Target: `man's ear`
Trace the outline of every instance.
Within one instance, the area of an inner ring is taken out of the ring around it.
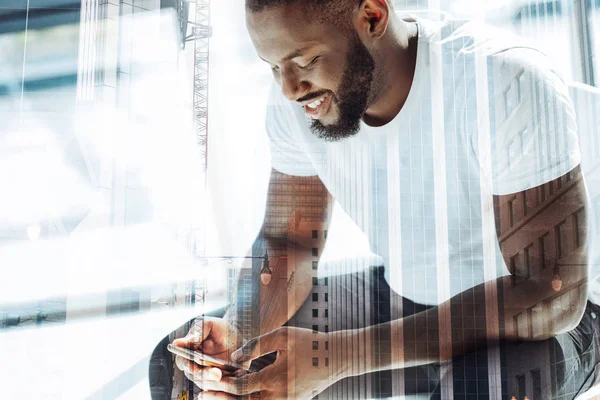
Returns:
[[[383,37],[387,29],[389,22],[391,10],[386,0],[364,0],[359,8],[356,22],[356,26],[360,36],[364,35],[364,39],[376,40]]]

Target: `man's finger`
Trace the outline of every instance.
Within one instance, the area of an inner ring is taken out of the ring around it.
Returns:
[[[176,366],[182,371],[185,371],[185,368],[188,360],[187,360],[180,356],[176,356],[175,361]]]
[[[195,363],[191,361],[187,361],[187,367],[194,375],[194,376],[203,381],[218,381],[222,379],[223,373],[219,368],[213,367],[202,366]]]
[[[190,329],[185,337],[176,339],[173,341],[173,345],[187,348],[192,349],[199,350],[201,344],[209,335],[212,329],[212,319],[205,317],[196,320],[193,325]]]
[[[258,372],[247,374],[237,378],[232,376],[223,377],[220,381],[216,382],[215,381],[203,382],[203,389],[211,391],[221,392],[225,392],[233,395],[240,396],[248,395],[252,393],[261,391],[261,379],[268,379],[264,377],[265,372],[269,372],[269,370],[273,366],[269,366]],[[265,384],[269,383],[266,380]]]
[[[258,358],[262,356],[276,351],[287,350],[288,340],[288,328],[280,328],[251,340],[239,349],[232,353],[231,357],[234,362],[240,363],[250,361]]]
[[[184,357],[177,356],[175,362],[176,366],[182,371],[197,375],[201,379],[215,381],[219,381],[223,375],[223,371],[218,368],[212,367],[205,367],[183,358]]]

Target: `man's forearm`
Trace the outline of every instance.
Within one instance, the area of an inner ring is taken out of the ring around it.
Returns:
[[[277,256],[270,258],[270,263],[273,274],[269,285],[262,285],[253,280],[253,284],[248,285],[244,280],[248,277],[240,276],[233,291],[233,298],[224,317],[241,332],[244,323],[244,314],[248,312],[248,299],[252,299],[251,308],[260,302],[260,321],[259,334],[263,334],[284,325],[296,312],[304,302],[312,290],[312,254],[311,249],[296,243],[289,242],[282,247],[281,243],[275,244],[267,238],[260,238],[262,246],[266,248],[269,254],[285,254],[285,256]]]
[[[312,249],[297,243],[288,242],[285,257],[274,261],[273,276],[269,285],[260,285],[260,334],[264,334],[282,326],[296,313],[308,297],[312,289]]]
[[[340,350],[339,354],[348,354],[340,364],[338,375],[342,377],[381,370],[403,368],[448,360],[455,356],[472,352],[503,340],[534,340],[514,329],[486,329],[485,323],[483,329],[475,329],[475,318],[486,318],[486,294],[485,285],[501,285],[510,288],[512,276],[507,276],[474,287],[437,306],[413,315],[386,323],[351,331],[332,332],[330,342]],[[526,310],[532,305],[557,295],[548,280],[538,281],[528,281],[521,284],[520,294],[507,290],[499,301],[499,305],[503,310],[505,328],[512,324],[513,316]],[[573,300],[568,310],[563,310],[558,314],[544,316],[546,321],[553,317],[552,324],[536,336],[535,340],[541,340],[572,329],[581,317],[586,306],[579,296],[569,296]],[[404,337],[403,342],[391,346],[402,346],[401,351],[393,351],[391,357],[373,357],[364,346],[357,346],[356,343],[375,343],[377,338],[389,336],[390,331],[394,337]],[[571,276],[571,288],[585,290],[585,273],[581,271]],[[349,370],[353,359],[368,359],[368,370],[354,371]],[[439,315],[450,316],[450,330],[438,329]],[[564,294],[570,289],[566,287],[559,294]],[[432,337],[432,326],[436,337]],[[465,326],[468,320],[471,326]],[[550,314],[549,307],[545,311]],[[352,352],[344,350],[352,348]],[[356,339],[363,336],[363,340]]]

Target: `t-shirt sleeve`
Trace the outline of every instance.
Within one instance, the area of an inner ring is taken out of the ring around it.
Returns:
[[[480,161],[491,157],[492,167],[492,191],[498,195],[520,192],[553,180],[569,172],[580,163],[580,154],[578,142],[576,119],[572,103],[569,97],[568,86],[544,54],[529,48],[515,48],[488,57],[489,135],[490,148],[484,151],[479,149],[477,137],[473,139],[474,149]],[[479,127],[477,135],[482,133],[481,127]]]
[[[266,129],[269,140],[271,152],[271,163],[273,168],[279,172],[289,175],[298,176],[313,176],[317,174],[308,156],[300,134],[298,133],[299,127],[294,126],[297,119],[291,107],[282,96],[277,85],[273,83],[270,90],[266,113]]]

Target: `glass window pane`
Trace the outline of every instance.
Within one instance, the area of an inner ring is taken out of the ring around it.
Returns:
[[[571,59],[572,49],[577,45],[573,41],[571,31],[571,19],[573,11],[572,3],[566,0],[546,1],[536,0],[485,2],[480,6],[475,0],[466,0],[462,1],[441,2],[443,11],[449,12],[454,17],[461,19],[480,19],[484,18],[486,23],[526,38],[532,46],[541,50],[548,56],[557,70],[568,80],[574,79],[573,67]],[[395,0],[398,9],[407,9],[406,0]],[[593,14],[592,24],[596,24],[599,18],[596,10]],[[512,90],[515,101],[518,97],[518,91]],[[422,4],[424,9],[428,8],[428,4]],[[482,16],[480,10],[484,10]]]

